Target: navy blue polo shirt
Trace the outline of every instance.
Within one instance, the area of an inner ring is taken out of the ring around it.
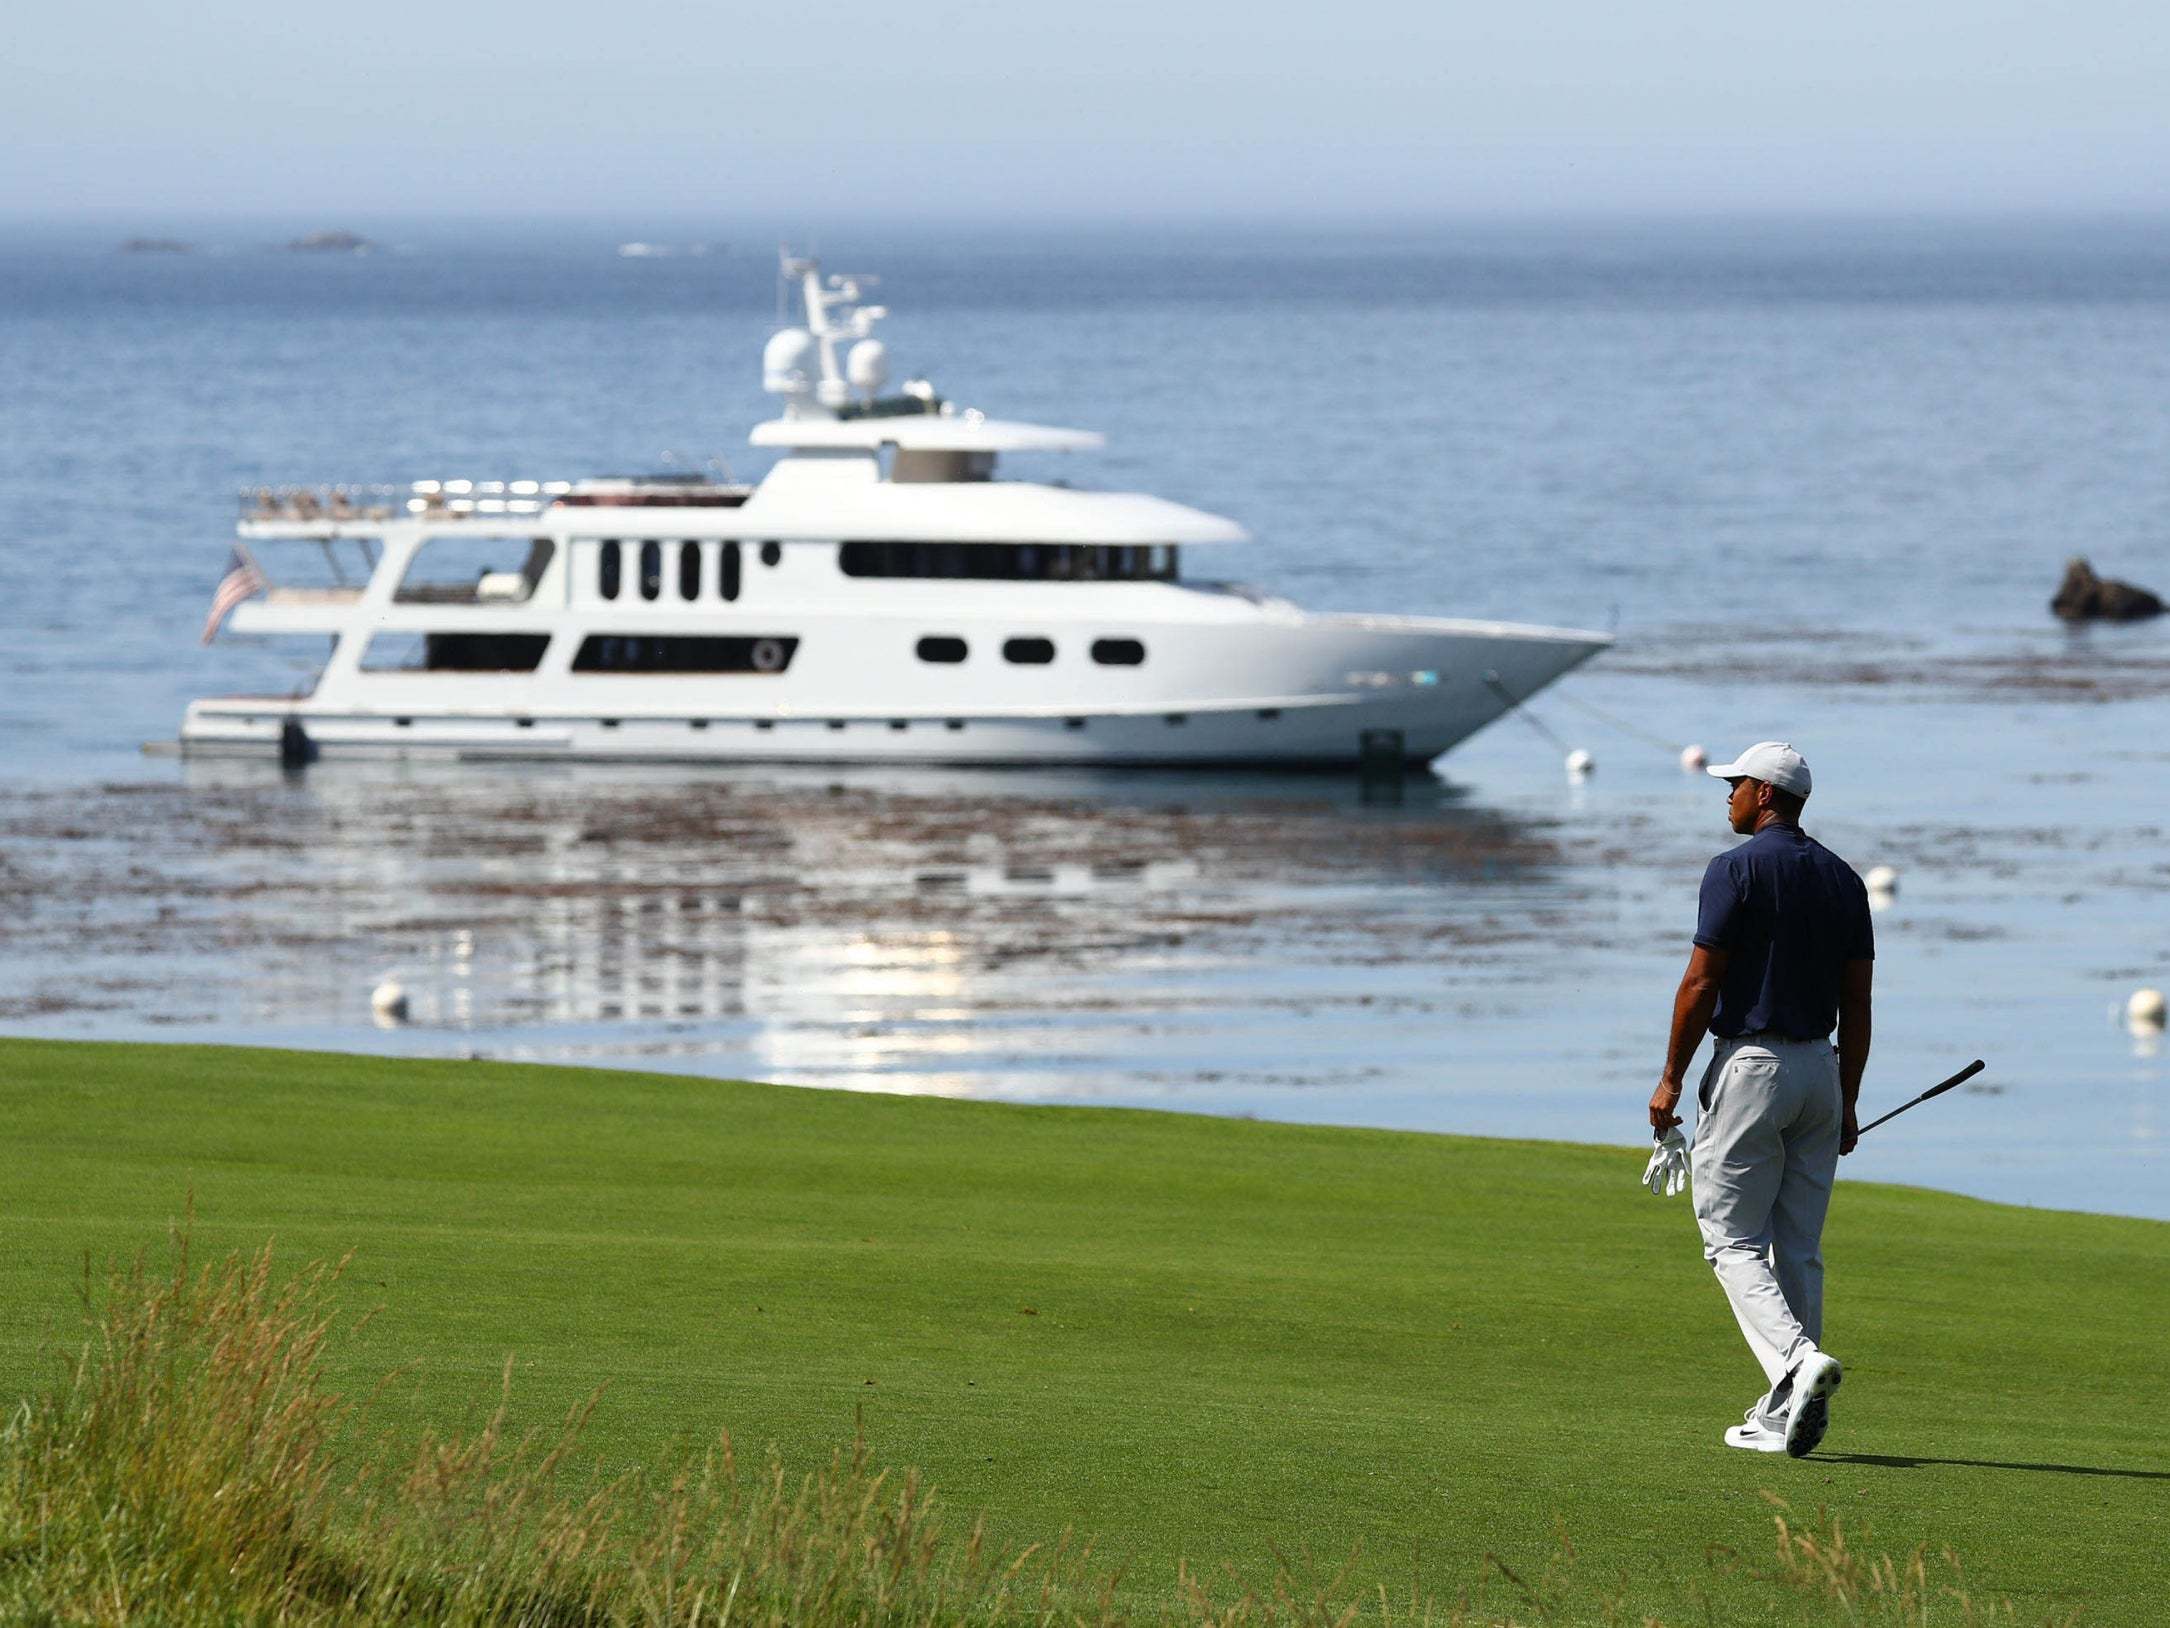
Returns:
[[[1873,957],[1873,933],[1865,885],[1848,864],[1796,828],[1773,824],[1709,863],[1701,885],[1695,944],[1728,952],[1730,957],[1710,1028],[1723,1039],[1770,1031],[1797,1040],[1827,1037],[1835,1027],[1843,963]]]

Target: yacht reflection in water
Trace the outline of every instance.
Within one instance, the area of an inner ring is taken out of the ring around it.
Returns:
[[[545,1060],[612,1061],[871,1089],[1130,1098],[1176,1091],[1201,1074],[1241,1072],[1253,1047],[1281,1071],[1317,1037],[1260,1042],[1279,1024],[1435,1003],[1444,967],[1492,980],[1559,879],[1550,842],[1426,778],[1400,808],[1366,807],[1347,781],[1063,771],[763,770],[728,776],[688,769],[326,764],[279,784],[242,765],[190,764],[165,826],[240,883],[225,905],[223,937],[235,958],[298,947],[264,928],[266,915],[311,921],[310,954],[275,953],[246,975],[246,1022],[282,1033],[317,1024],[351,1042],[376,980],[394,976],[409,991],[410,1022],[373,1042],[398,1051],[466,1048]]]

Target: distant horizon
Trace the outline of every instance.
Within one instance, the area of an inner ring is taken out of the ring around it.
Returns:
[[[1093,212],[839,211],[810,215],[805,225],[779,225],[780,217],[659,209],[454,209],[302,206],[173,209],[102,204],[70,208],[0,207],[0,227],[71,226],[156,235],[165,227],[223,228],[299,235],[368,227],[574,227],[616,231],[641,227],[787,237],[854,229],[982,232],[1072,230],[1260,231],[1323,228],[1351,232],[1481,228],[1604,227],[1656,229],[1874,227],[1964,230],[2036,225],[2113,228],[2170,226],[2170,205],[2125,208],[2045,205],[1942,209],[1713,206],[1699,209],[1566,207],[1514,210],[1496,208],[1266,212],[1229,209]]]

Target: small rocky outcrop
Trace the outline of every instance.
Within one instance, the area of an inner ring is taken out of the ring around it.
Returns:
[[[353,232],[341,230],[315,231],[289,242],[287,247],[291,252],[314,253],[365,253],[375,246],[369,240]]]
[[[2139,620],[2162,614],[2166,608],[2162,598],[2147,590],[2125,582],[2098,577],[2084,557],[2071,560],[2050,607],[2059,618],[2072,622],[2100,619],[2119,621]]]

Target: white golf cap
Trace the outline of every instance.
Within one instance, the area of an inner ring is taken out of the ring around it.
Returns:
[[[1750,747],[1731,763],[1708,766],[1707,773],[1720,779],[1754,778],[1805,799],[1811,794],[1812,779],[1808,764],[1789,742],[1763,741]]]

